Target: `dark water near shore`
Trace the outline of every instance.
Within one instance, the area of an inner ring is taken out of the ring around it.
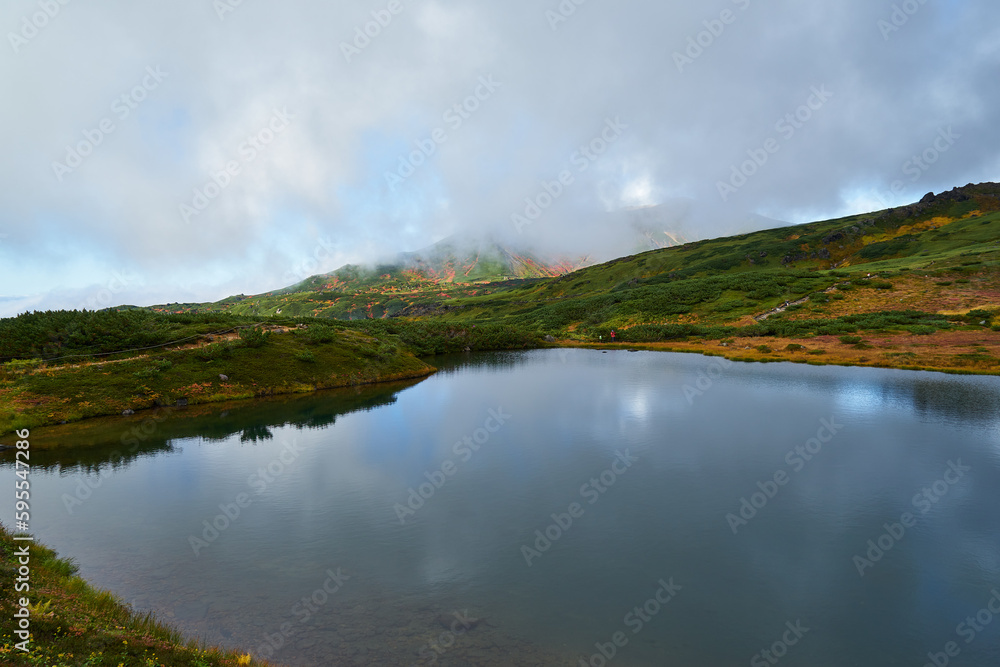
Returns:
[[[84,578],[212,643],[239,646],[287,665],[569,665],[592,664],[637,665],[719,666],[780,664],[819,666],[923,665],[949,648],[960,653],[949,664],[982,667],[1000,665],[1000,392],[1000,380],[873,369],[725,363],[694,355],[558,350],[466,356],[437,361],[443,372],[416,384],[324,393],[297,399],[169,415],[157,423],[143,415],[94,423],[87,436],[106,445],[32,454],[32,520],[37,538],[78,562]],[[12,457],[0,457],[0,488],[13,489]],[[10,526],[14,500],[0,504],[0,520]]]

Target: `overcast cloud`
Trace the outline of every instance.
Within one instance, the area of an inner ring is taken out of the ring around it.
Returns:
[[[752,227],[750,213],[795,222],[906,204],[929,191],[1000,178],[1000,10],[995,0],[709,0],[575,0],[406,0],[359,2],[232,0],[6,0],[0,7],[1,150],[0,165],[0,316],[30,309],[204,300],[280,287],[308,274],[424,247],[452,233],[488,233],[551,251],[601,254],[627,233],[607,211],[693,198],[700,238]],[[538,217],[525,200],[549,203],[544,181],[556,197]]]

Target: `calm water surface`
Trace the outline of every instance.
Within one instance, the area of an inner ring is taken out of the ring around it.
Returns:
[[[694,355],[560,350],[468,356],[438,360],[441,372],[422,382],[173,414],[159,423],[145,415],[44,432],[36,437],[104,443],[33,454],[33,528],[38,538],[78,562],[84,578],[210,642],[243,648],[287,665],[740,665],[923,665],[954,641],[952,665],[1000,665],[1000,609],[1000,380],[886,370],[728,363]],[[0,482],[13,488],[11,457],[3,455]],[[0,504],[0,520],[10,525],[13,502]]]

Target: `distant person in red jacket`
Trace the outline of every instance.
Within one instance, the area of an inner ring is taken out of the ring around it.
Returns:
[[[615,341],[616,335],[614,331],[615,330],[611,330],[610,336],[611,338],[611,342],[614,343]]]

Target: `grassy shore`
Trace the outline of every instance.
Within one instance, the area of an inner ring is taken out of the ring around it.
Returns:
[[[0,365],[0,435],[21,428],[30,428],[169,405],[192,405],[281,394],[306,393],[322,389],[353,386],[425,377],[436,370],[393,342],[348,329],[299,330],[277,327],[259,339],[240,339],[236,334],[193,342],[182,347],[118,359],[70,364],[32,360]]]
[[[758,363],[780,362],[801,363],[818,366],[830,365],[867,367],[977,375],[1000,375],[1000,336],[973,331],[962,331],[920,335],[903,332],[880,332],[862,336],[818,336],[806,339],[775,337],[734,338],[721,341],[712,341],[696,339],[661,342],[583,344],[569,340],[559,341],[563,346],[599,349],[635,349],[684,353],[694,353],[726,358],[734,361]]]
[[[41,667],[121,667],[242,667],[267,665],[247,655],[185,641],[177,631],[159,622],[149,614],[138,614],[108,592],[96,590],[76,575],[76,568],[71,561],[59,558],[53,551],[43,546],[15,540],[12,534],[0,524],[0,573],[5,585],[0,588],[0,665],[35,665]],[[30,640],[27,653],[16,646],[23,640],[15,634],[14,615],[23,597],[29,602]],[[18,592],[13,587],[22,556],[16,554],[25,544],[29,544],[30,591]]]

